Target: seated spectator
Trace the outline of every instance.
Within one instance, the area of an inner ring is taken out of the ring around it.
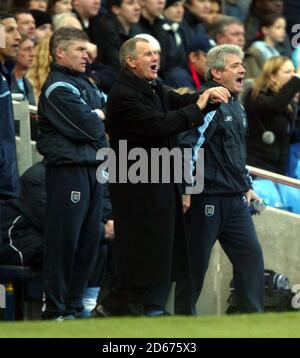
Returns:
[[[99,13],[101,6],[101,0],[73,0],[72,5],[73,3],[73,11],[76,15],[80,22],[84,30],[88,36],[90,41],[95,44],[99,47],[99,17],[98,13]]]
[[[63,13],[57,14],[52,16],[53,27],[53,31],[55,31],[61,27],[66,26],[74,27],[78,29],[83,30],[82,26],[80,22],[74,13],[70,12],[65,12]]]
[[[211,13],[211,15],[220,14],[222,13],[221,2],[220,0],[212,0],[210,1],[211,5],[210,15]]]
[[[116,74],[120,72],[119,55],[119,50],[124,42],[138,33],[139,31],[136,25],[140,18],[141,8],[138,0],[109,0],[107,4],[109,12],[100,19],[100,31],[101,35],[99,38],[99,45],[101,50],[99,52],[99,58],[102,63],[113,66],[115,68]]]
[[[283,0],[272,0],[274,1],[266,0],[252,0],[248,15],[245,21],[246,39],[246,48],[250,47],[251,43],[256,40],[260,30],[261,24],[262,19],[267,15],[282,15],[283,11]],[[276,44],[277,49],[281,55],[291,56],[291,52],[292,50],[289,38],[286,35],[284,42]]]
[[[35,20],[33,16],[29,10],[24,9],[20,9],[15,12],[16,19],[18,27],[18,30],[21,35],[23,35],[27,36],[34,41],[36,36],[35,31],[36,29]]]
[[[35,33],[37,42],[43,38],[51,36],[53,32],[52,25],[52,20],[50,15],[48,15],[45,11],[35,10],[31,10],[31,14],[32,14],[35,20],[36,28]]]
[[[168,50],[168,42],[167,35],[165,31],[162,26],[164,22],[161,18],[165,7],[165,0],[140,0],[141,10],[141,14],[140,19],[138,24],[139,28],[139,33],[145,33],[150,35],[154,37],[159,42],[161,50],[160,57],[160,70],[159,74],[162,78],[167,65],[167,61],[166,58]]]
[[[205,81],[204,78],[205,71],[206,55],[212,46],[208,38],[204,36],[199,36],[194,38],[194,39],[190,44],[188,52],[188,56],[186,62],[184,72],[181,73],[183,77],[179,78],[177,76],[173,76],[168,83],[171,87],[175,88],[186,87],[192,90],[196,91],[200,90]]]
[[[216,22],[220,14],[211,14],[211,2],[208,0],[186,0],[185,5],[184,26],[188,27],[195,35],[208,36],[208,27]]]
[[[166,61],[167,65],[163,77],[164,84],[171,86],[171,82],[173,82],[173,78],[176,76],[179,83],[179,87],[186,86],[185,82],[181,82],[185,76],[185,69],[184,69],[187,57],[187,52],[186,50],[188,47],[190,39],[186,38],[184,32],[182,31],[181,24],[183,20],[184,12],[184,0],[167,0],[164,12],[163,11],[165,23],[163,24],[163,28],[167,34],[167,46],[168,50],[166,56]]]
[[[49,43],[50,37],[43,38],[45,39],[40,40],[35,49],[35,55],[32,67],[28,71],[26,75],[31,84],[32,84],[36,101],[38,102],[39,97],[41,92],[41,89],[48,75],[50,66],[51,58],[49,51]]]
[[[12,93],[21,94],[23,95],[23,100],[29,101],[29,104],[35,106],[36,104],[33,87],[30,82],[25,76],[28,70],[32,67],[35,55],[34,43],[31,39],[26,36],[22,35],[16,59],[16,64],[14,68],[11,85],[11,89]],[[36,140],[38,134],[36,116],[31,116],[30,121],[31,139]],[[19,121],[15,121],[16,134],[19,135],[20,133],[19,129],[20,124]]]
[[[284,175],[286,172],[289,142],[292,129],[294,125],[295,115],[295,104],[292,100],[300,89],[300,67],[298,67],[296,75],[293,64],[288,57],[278,56],[267,60],[259,78],[255,80],[253,88],[245,95],[244,106],[247,113],[249,130],[249,134],[247,142],[247,164]]]
[[[226,44],[232,44],[237,45],[243,49],[245,44],[245,31],[243,23],[238,19],[234,17],[228,16],[222,16],[214,26],[211,30],[211,34],[217,45]]]
[[[286,36],[285,28],[286,26],[286,22],[284,18],[280,15],[266,15],[262,20],[260,29],[261,33],[262,40],[257,41],[253,42],[251,46],[247,51],[245,55],[245,60],[244,62],[246,70],[246,78],[256,78],[260,75],[264,62],[268,59],[275,56],[279,56],[280,54],[276,47],[276,45],[283,42]]]
[[[239,2],[243,2],[239,0],[226,0],[224,3],[225,7],[224,12],[226,15],[231,16],[237,18],[241,21],[244,21],[247,15],[247,13],[244,9]],[[246,2],[244,0],[242,1]]]
[[[34,59],[35,54],[34,43],[29,37],[22,35],[20,41],[19,48],[16,59],[16,64],[14,68],[12,80],[11,89],[12,93],[20,93],[24,95],[24,100],[28,101],[30,105],[36,105],[36,103],[34,95],[33,88],[29,81],[25,76],[28,69],[32,67]]]
[[[9,10],[14,13],[18,10],[22,9],[23,10],[25,9],[29,10],[30,8],[30,4],[31,0],[9,0]]]
[[[0,5],[0,11],[8,11],[8,9],[10,5],[10,0],[2,0],[1,4]]]
[[[73,8],[72,4],[72,0],[48,0],[47,11],[47,13],[51,15],[51,16],[67,12],[71,12]]]
[[[29,3],[29,9],[34,10],[44,11],[44,13],[47,9],[47,4],[48,0],[30,0]]]

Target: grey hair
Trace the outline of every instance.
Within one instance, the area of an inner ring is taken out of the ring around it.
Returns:
[[[160,53],[161,51],[161,47],[159,42],[156,38],[149,34],[145,33],[141,33],[136,35],[135,34],[134,38],[142,38],[147,40],[156,51]]]
[[[220,45],[215,47],[210,50],[207,54],[205,69],[205,79],[206,81],[213,80],[213,75],[212,77],[211,71],[213,68],[216,69],[221,70],[221,71],[225,69],[226,61],[226,55],[230,54],[237,55],[242,61],[244,58],[244,53],[239,46],[230,44],[223,44],[225,45]]]
[[[221,16],[219,20],[213,27],[211,31],[211,35],[215,40],[218,33],[219,34],[224,34],[225,32],[226,27],[227,27],[233,24],[236,24],[244,27],[244,24],[237,18],[230,16],[224,15],[222,16]]]
[[[133,58],[136,58],[137,54],[136,53],[136,45],[138,42],[142,42],[149,43],[149,41],[143,38],[135,37],[134,38],[130,38],[130,39],[124,42],[120,49],[119,54],[119,59],[121,67],[122,68],[127,68],[126,58],[129,56]]]
[[[58,47],[62,47],[65,51],[74,41],[81,41],[88,42],[89,40],[85,32],[81,30],[77,29],[73,27],[62,27],[55,31],[50,40],[49,45],[49,50],[50,54],[54,60],[55,62],[56,56],[56,50]]]
[[[69,12],[66,12],[62,13],[56,14],[52,16],[52,20],[54,29],[54,31],[57,30],[62,27],[66,27],[66,20],[70,19],[68,18],[73,18],[77,19],[75,13]],[[79,23],[79,20],[78,21]]]

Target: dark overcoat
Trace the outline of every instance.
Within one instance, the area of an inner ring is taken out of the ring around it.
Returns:
[[[188,265],[180,188],[178,184],[170,183],[121,183],[117,180],[116,184],[110,184],[110,190],[115,226],[115,236],[117,251],[118,286],[124,288],[168,284],[171,280],[175,281],[182,275],[187,275]],[[117,167],[125,161],[127,166],[131,167],[132,163],[126,159],[126,152],[118,153],[119,140],[127,140],[128,151],[133,148],[143,148],[149,154],[153,148],[166,148],[170,149],[176,146],[176,134],[194,127],[203,123],[203,114],[195,103],[198,98],[198,94],[179,95],[173,91],[168,91],[159,84],[154,91],[148,82],[127,71],[123,70],[108,96],[107,116],[111,145],[117,154]]]

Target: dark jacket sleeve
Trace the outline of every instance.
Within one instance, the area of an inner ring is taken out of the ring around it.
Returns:
[[[296,76],[293,76],[280,90],[277,94],[274,94],[274,96],[264,95],[263,94],[259,95],[255,101],[255,109],[258,113],[260,112],[264,113],[269,110],[271,113],[283,113],[292,100],[295,95],[300,89],[300,78]]]
[[[178,134],[177,138],[179,146],[183,150],[188,149],[192,151],[192,157],[190,161],[184,161],[184,172],[189,173],[189,181],[187,178],[187,174],[185,176],[186,181],[184,186],[188,186],[192,184],[192,177],[195,167],[195,163],[198,157],[198,153],[201,148],[205,147],[206,142],[212,137],[215,132],[217,128],[217,116],[215,110],[207,114],[204,118],[204,123],[200,126],[191,130],[186,131],[182,133]]]
[[[119,38],[119,34],[115,24],[107,19],[103,19],[100,23],[100,30],[101,36],[99,36],[100,48],[99,54],[101,62],[105,64],[109,64],[117,70],[119,71],[120,69],[119,52],[121,44],[121,39]]]
[[[92,140],[99,140],[104,134],[105,130],[103,122],[95,112],[93,112],[94,109],[89,106],[80,95],[80,93],[65,86],[60,86],[55,88],[51,93],[45,94],[45,100],[47,104],[47,109],[54,114],[47,113],[47,117],[58,131],[60,133],[70,140],[77,142],[89,142]]]
[[[127,93],[125,91],[123,96],[119,96],[112,106],[108,103],[108,108],[113,107],[108,113],[108,117],[110,112],[114,112],[114,117],[118,116],[118,108],[126,109],[126,116],[118,128],[119,134],[140,135],[147,137],[156,136],[160,137],[173,135],[202,124],[203,122],[203,114],[199,107],[194,103],[181,108],[180,107],[183,105],[182,101],[176,105],[176,109],[168,111],[164,113],[157,110],[151,106],[144,103],[138,99],[135,93]],[[175,99],[173,96],[173,100],[175,103]]]

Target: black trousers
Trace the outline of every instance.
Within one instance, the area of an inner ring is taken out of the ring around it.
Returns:
[[[96,167],[74,166],[61,166],[59,167],[46,167],[46,174],[47,201],[46,210],[45,244],[44,253],[43,281],[45,296],[45,306],[44,317],[48,318],[76,313],[82,310],[82,295],[94,269],[98,254],[101,231],[102,199],[103,187],[96,181]]]
[[[175,293],[175,314],[196,314],[196,303],[201,292],[211,253],[214,243],[218,240],[232,264],[235,283],[238,308],[240,312],[262,312],[264,308],[264,268],[262,251],[257,238],[253,222],[244,195],[238,195],[210,196],[201,194],[192,196],[191,206],[186,215],[186,224],[188,237],[191,271],[188,279],[177,283]]]

